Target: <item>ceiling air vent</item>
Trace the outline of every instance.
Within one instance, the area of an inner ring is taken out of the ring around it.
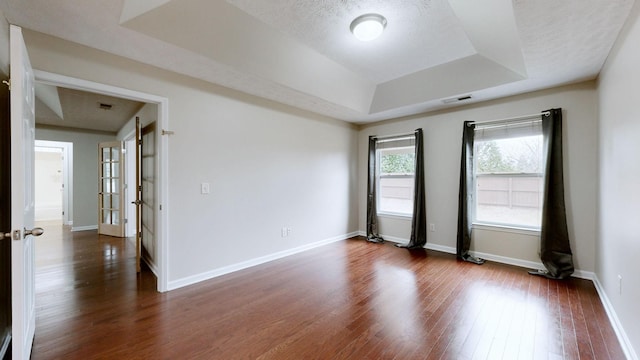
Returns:
[[[100,103],[98,103],[100,109],[105,110],[111,110],[113,106],[112,104]]]
[[[469,100],[473,97],[470,95],[466,95],[460,97],[450,98],[442,100],[443,103],[448,104],[463,101]]]

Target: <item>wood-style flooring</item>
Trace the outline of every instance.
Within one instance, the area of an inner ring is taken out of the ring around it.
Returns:
[[[386,244],[372,244],[358,238],[342,241],[164,294],[156,292],[156,279],[147,268],[138,276],[135,271],[135,248],[130,240],[97,235],[94,231],[70,232],[59,226],[47,226],[46,234],[37,239],[37,317],[32,359],[491,359],[625,359],[592,282],[584,280],[555,281],[528,275],[525,269],[488,262],[481,266],[457,261],[453,255],[429,251],[409,251]]]

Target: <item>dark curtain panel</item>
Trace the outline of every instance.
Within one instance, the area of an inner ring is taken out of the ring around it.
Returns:
[[[543,158],[545,160],[544,195],[543,203],[541,229],[541,250],[540,257],[547,271],[542,274],[549,278],[562,279],[569,277],[574,271],[572,256],[567,227],[563,180],[562,130],[562,109],[552,109],[549,116],[542,116],[543,146]]]
[[[416,249],[423,248],[427,241],[426,206],[425,196],[424,165],[423,134],[422,129],[417,129],[415,133],[415,165],[414,188],[414,197],[412,223],[410,239],[409,243],[405,245],[398,244],[395,246],[411,249]]]
[[[473,163],[474,137],[475,125],[470,121],[465,121],[463,127],[462,147],[459,190],[458,224],[457,243],[456,252],[459,259],[478,264],[483,264],[485,260],[470,255],[469,252],[471,241],[471,229],[473,218],[473,180],[474,176]]]
[[[378,234],[378,228],[376,202],[376,157],[377,139],[371,135],[369,139],[368,174],[367,195],[367,240],[371,242],[380,243],[384,242],[384,239]]]

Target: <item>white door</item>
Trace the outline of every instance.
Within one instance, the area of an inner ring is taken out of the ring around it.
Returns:
[[[98,233],[118,237],[124,237],[124,166],[124,158],[122,152],[122,142],[105,142],[99,144],[99,182],[98,186],[99,222]]]
[[[33,229],[34,211],[34,144],[35,130],[33,73],[20,28],[12,25],[10,29],[10,63],[11,91],[10,96],[11,118],[11,203],[12,248],[11,252],[12,270],[12,358],[20,360],[29,359],[35,331],[35,317],[34,236],[41,234],[42,229]]]

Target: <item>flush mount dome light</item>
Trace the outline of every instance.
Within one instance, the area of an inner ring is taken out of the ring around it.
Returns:
[[[370,41],[375,39],[381,35],[385,27],[386,27],[387,21],[382,15],[376,14],[366,14],[360,16],[353,20],[350,26],[351,31],[358,40],[365,41]]]

